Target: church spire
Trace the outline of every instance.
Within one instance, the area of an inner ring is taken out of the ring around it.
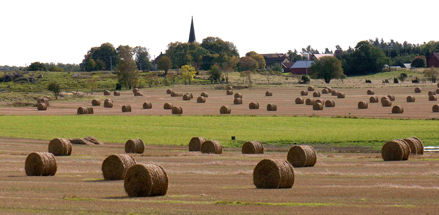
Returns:
[[[190,30],[189,41],[187,42],[192,43],[196,41],[195,36],[194,26],[193,22],[193,18],[192,16],[191,22],[191,26]]]

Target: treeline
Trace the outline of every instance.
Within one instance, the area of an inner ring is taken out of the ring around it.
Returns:
[[[25,67],[17,67],[20,69],[13,69],[14,71],[18,70],[33,71],[44,71],[63,72],[77,72],[81,71],[79,65],[77,64],[68,64],[58,63],[56,64],[52,62],[50,63],[32,62],[29,66]]]

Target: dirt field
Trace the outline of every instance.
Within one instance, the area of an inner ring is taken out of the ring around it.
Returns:
[[[322,94],[321,99],[328,100],[328,99],[335,100],[336,106],[333,108],[326,108],[320,111],[313,111],[312,106],[302,105],[298,105],[294,102],[297,97],[308,98],[312,98],[312,92],[307,96],[300,96],[300,90],[306,90],[306,87],[275,87],[234,90],[234,93],[242,93],[243,97],[243,105],[233,105],[234,95],[226,95],[226,90],[215,90],[209,87],[195,86],[178,86],[173,88],[174,91],[185,93],[190,92],[194,94],[194,99],[187,101],[183,101],[182,97],[172,97],[166,93],[166,89],[162,88],[158,89],[140,89],[144,93],[144,97],[135,97],[131,91],[123,91],[120,96],[115,97],[113,95],[105,97],[102,93],[96,94],[96,98],[100,99],[102,103],[105,98],[111,98],[114,102],[114,108],[104,108],[103,104],[98,107],[94,107],[94,114],[101,115],[171,115],[171,110],[163,110],[163,105],[168,102],[183,108],[183,115],[219,115],[219,110],[222,105],[230,106],[232,110],[231,115],[260,115],[309,116],[313,115],[320,116],[343,116],[377,118],[418,118],[422,119],[435,118],[439,118],[439,113],[432,113],[432,106],[438,102],[428,100],[427,92],[430,90],[436,90],[436,86],[431,85],[423,88],[422,93],[414,93],[414,87],[380,87],[374,88],[375,94],[380,98],[387,95],[394,95],[396,98],[392,105],[402,105],[404,109],[404,114],[391,114],[391,107],[382,107],[380,103],[369,104],[369,109],[358,109],[357,105],[359,101],[369,101],[370,96],[366,94],[367,88],[334,88],[336,91],[346,92],[346,98],[340,99],[329,94]],[[39,111],[35,108],[0,107],[0,114],[9,115],[72,115],[76,114],[77,108],[81,106],[91,106],[91,101],[60,102],[52,101],[50,106],[47,111]],[[196,99],[202,92],[207,92],[209,96],[206,103],[202,104],[197,104]],[[249,110],[249,102],[257,102],[261,105],[259,110]],[[122,113],[121,107],[128,104],[132,106],[132,113]],[[273,112],[266,109],[268,103],[273,103],[277,105],[278,110]],[[144,102],[151,102],[154,108],[146,110],[141,108]],[[416,102],[412,103],[405,102],[408,95],[412,95],[416,97]],[[273,92],[273,96],[269,97],[264,95],[267,90]],[[316,90],[320,91],[324,88],[317,88]]]
[[[144,155],[132,155],[138,163],[152,162],[163,166],[167,172],[170,180],[167,196],[148,198],[128,198],[123,187],[123,181],[104,181],[100,168],[106,156],[124,152],[123,144],[108,144],[101,146],[74,145],[72,156],[64,157],[57,157],[58,171],[54,177],[26,177],[24,170],[24,164],[27,154],[36,151],[47,151],[48,141],[6,138],[0,139],[0,199],[0,213],[5,214],[143,214],[238,214],[242,213],[269,214],[436,214],[439,208],[439,187],[437,183],[439,175],[439,154],[431,153],[417,157],[410,157],[408,161],[400,162],[383,162],[378,153],[360,154],[342,154],[318,153],[318,162],[314,168],[295,168],[295,182],[292,189],[266,190],[256,189],[252,181],[252,172],[255,165],[264,158],[286,159],[287,148],[278,148],[274,151],[269,150],[263,155],[242,155],[239,148],[228,149],[221,155],[204,155],[197,152],[188,152],[186,147],[154,146],[147,145]]]

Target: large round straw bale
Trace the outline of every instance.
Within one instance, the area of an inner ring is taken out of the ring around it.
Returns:
[[[67,139],[61,138],[55,138],[50,141],[48,147],[48,152],[49,152],[56,156],[67,156],[71,155],[72,151],[72,146],[71,142]]]
[[[323,106],[325,104],[325,100],[321,99],[317,99],[313,102],[316,103],[321,103]]]
[[[395,105],[394,107],[393,105],[392,112],[393,113],[403,113],[404,111],[403,107],[399,105]]]
[[[171,114],[183,114],[183,110],[182,107],[178,106],[175,106],[173,107],[171,112],[173,113]]]
[[[138,197],[159,196],[163,196],[167,194],[169,180],[166,172],[161,166],[154,164],[137,164],[130,167],[127,171],[124,180],[124,186],[125,190],[130,197]]]
[[[205,138],[201,137],[194,137],[190,140],[189,145],[189,151],[201,151],[201,146],[206,140]]]
[[[417,154],[419,155],[423,155],[424,153],[424,145],[422,141],[417,137],[409,137],[414,139],[417,140],[418,145],[417,150],[418,148]]]
[[[436,88],[436,92],[435,90],[436,94],[439,94],[439,88],[437,90]]]
[[[166,92],[168,94],[170,94],[174,91],[171,89],[167,89]]]
[[[264,152],[264,147],[261,142],[254,140],[256,141],[251,141],[245,142],[242,146],[242,154],[263,154]]]
[[[209,141],[205,141],[201,146],[201,151],[202,153],[215,154],[222,154],[222,146],[220,142],[215,140],[207,140]]]
[[[320,97],[321,95],[321,93],[317,91],[316,91],[313,93],[313,97]]]
[[[197,98],[197,103],[205,103],[206,101],[206,97],[202,96],[201,96]]]
[[[120,96],[120,92],[118,91],[114,91],[113,94],[115,96]]]
[[[335,107],[335,101],[333,100],[326,100],[325,103],[325,107]]]
[[[325,87],[326,91],[327,89],[329,94],[330,93],[332,92],[332,88],[330,87]]]
[[[277,106],[278,105],[274,104],[271,103],[267,105],[267,111],[277,111]]]
[[[131,110],[132,110],[130,105],[123,105],[122,108],[122,112],[131,112]]]
[[[396,99],[394,95],[387,95],[387,96],[390,100],[391,101],[395,101],[395,99]]]
[[[302,90],[301,92],[301,96],[307,96],[308,95],[308,91],[306,91]]]
[[[33,152],[28,155],[25,162],[25,171],[27,176],[52,176],[56,174],[57,169],[57,165],[55,156],[51,153],[43,152]]]
[[[378,103],[379,101],[378,97],[376,96],[371,96],[369,100],[370,103]]]
[[[131,139],[127,141],[125,145],[125,152],[128,153],[137,153],[141,154],[143,153],[145,148],[143,140],[139,139]]]
[[[323,103],[319,102],[315,102],[313,105],[313,110],[323,110],[324,106]]]
[[[435,95],[436,95],[436,92],[434,91],[429,91],[428,94],[428,96]]]
[[[266,91],[265,95],[268,96],[272,96],[274,94],[270,91]]]
[[[242,104],[243,103],[242,98],[235,98],[234,100],[234,104],[237,105],[238,104]]]
[[[87,110],[88,114],[94,114],[94,110],[93,107],[87,107]]]
[[[38,103],[37,106],[37,110],[47,110],[47,105],[44,103]]]
[[[144,96],[144,94],[142,92],[138,91],[134,93],[134,96]]]
[[[37,104],[43,103],[47,105],[45,106],[49,106],[49,99],[47,98],[40,98],[38,99],[37,100]]]
[[[374,95],[374,91],[373,91],[369,89],[368,91],[367,89],[367,95]]]
[[[227,86],[227,90],[233,90],[233,86]]]
[[[429,101],[437,101],[437,96],[436,95],[433,95],[429,96]]]
[[[368,102],[366,101],[360,101],[358,104],[358,109],[367,109],[368,107]]]
[[[220,109],[220,114],[230,114],[231,112],[231,108],[227,106],[222,106]]]
[[[208,98],[208,93],[204,92],[202,92],[200,96],[202,96],[206,98]]]
[[[96,99],[93,99],[92,102],[92,106],[100,106],[101,103],[100,100]]]
[[[382,106],[385,107],[389,107],[393,104],[392,103],[387,97],[383,97],[381,100]]]
[[[234,98],[242,98],[242,94],[240,93],[235,93],[234,96]]]
[[[314,103],[314,99],[310,98],[308,98],[305,100],[305,104],[308,105],[313,105]]]
[[[228,95],[233,95],[233,90],[227,90],[226,93]]]
[[[192,100],[193,98],[193,94],[191,93],[186,93],[191,96],[190,97]]]
[[[152,103],[150,102],[144,102],[143,105],[143,109],[152,109]]]
[[[179,96],[179,92],[172,91],[171,93],[171,97],[178,97]]]
[[[69,139],[70,143],[72,144],[87,145],[94,145],[94,143],[87,140],[83,138],[72,138],[74,139]]]
[[[411,150],[410,146],[405,140],[401,139],[396,139],[393,141],[400,142],[403,150],[403,156],[402,160],[408,160],[409,155],[411,154]]]
[[[386,161],[399,161],[403,159],[404,153],[403,145],[401,142],[392,140],[394,141],[389,141],[384,144],[381,151],[383,160]]]
[[[308,91],[314,91],[315,90],[314,86],[308,86]]]
[[[140,91],[139,90],[138,88],[133,88],[133,91],[132,91],[135,95],[135,93]]]
[[[406,101],[409,102],[415,102],[415,97],[413,96],[407,96],[407,97]]]
[[[103,161],[101,169],[105,180],[123,180],[125,176],[128,169],[132,166],[136,164],[136,163],[133,157],[129,155],[125,154],[119,154],[117,155],[111,155],[109,156]]]
[[[436,105],[433,105],[432,110],[432,112],[439,112],[439,105],[438,104],[434,104]]]
[[[191,94],[186,93],[185,95],[184,93],[183,100],[191,100]]]
[[[334,89],[331,93],[332,96],[337,96],[338,94],[339,93],[335,90]]]
[[[322,94],[328,94],[329,93],[329,89],[326,88],[322,90]]]
[[[95,137],[91,136],[88,136],[83,139],[87,141],[88,141],[94,144],[95,145],[104,145],[104,142],[103,142],[99,140]]]
[[[107,108],[112,108],[113,106],[113,100],[109,99],[105,99],[104,103],[104,107]]]
[[[295,100],[295,104],[304,104],[304,99],[300,97],[297,97]]]
[[[173,107],[174,106],[170,103],[165,103],[164,105],[164,109],[167,110],[168,109],[172,109]]]
[[[337,93],[337,98],[345,98],[345,93],[344,92],[341,92]]]
[[[290,188],[293,186],[295,178],[294,175],[294,169],[292,165],[288,161],[284,161],[269,159],[263,159],[256,165],[253,171],[253,181],[256,187],[260,189],[269,189]]]
[[[257,102],[250,102],[249,105],[249,109],[259,109],[259,103]]]
[[[88,108],[86,107],[79,107],[77,110],[77,114],[88,114]]]
[[[108,90],[104,90],[104,95],[109,96],[107,95],[111,95],[111,92]]]
[[[411,154],[417,155],[416,154],[418,153],[419,149],[418,150],[419,145],[417,140],[413,138],[404,138],[406,139],[402,139],[409,145]]]
[[[317,154],[315,150],[312,146],[306,145],[296,145],[292,147],[289,150],[287,157],[288,162],[289,162],[295,167],[308,167],[313,166],[316,164],[317,160]]]
[[[421,93],[422,91],[423,90],[419,87],[416,87],[414,90],[415,93]]]
[[[439,87],[439,82],[437,85],[438,89]]]

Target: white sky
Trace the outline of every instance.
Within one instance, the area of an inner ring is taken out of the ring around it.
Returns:
[[[193,15],[197,42],[209,36],[219,37],[236,45],[241,56],[250,51],[261,53],[285,53],[290,49],[299,51],[308,45],[322,52],[327,47],[331,50],[335,50],[335,46],[339,45],[344,49],[355,46],[358,41],[370,39],[382,38],[387,42],[393,39],[398,42],[421,43],[439,39],[437,24],[435,17],[439,4],[438,0],[410,1],[371,0],[365,1],[320,0],[306,1],[264,1],[222,0],[218,1],[140,0],[110,1],[93,0],[0,0],[0,65],[26,66],[35,61],[61,63],[80,63],[89,49],[107,42],[112,43],[116,48],[120,45],[143,46],[148,48],[152,58],[165,51],[168,43],[177,41],[188,42],[191,17]]]

